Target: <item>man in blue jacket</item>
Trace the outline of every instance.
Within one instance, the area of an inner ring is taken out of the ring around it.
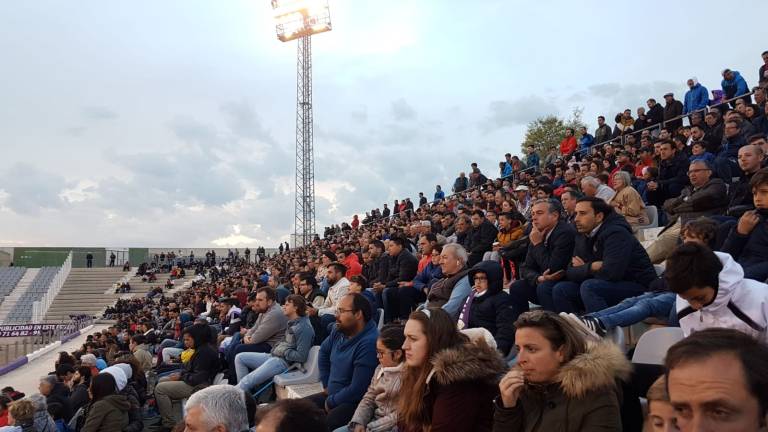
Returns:
[[[334,430],[349,423],[359,403],[366,392],[378,363],[376,345],[378,334],[376,323],[371,319],[372,313],[369,301],[360,293],[351,293],[340,299],[336,314],[336,326],[321,345],[318,362],[324,392],[306,397],[326,412],[326,425],[329,430]]]
[[[655,270],[646,251],[634,236],[630,227],[622,215],[615,212],[611,205],[598,198],[586,197],[577,200],[575,223],[578,232],[573,257],[566,271],[566,280],[557,283],[553,288],[552,292],[554,307],[557,312],[576,313],[580,311],[595,312],[616,304],[627,298],[642,294],[657,277]]]
[[[732,71],[729,69],[725,69],[722,73],[723,78],[721,85],[726,100],[739,96],[748,94],[750,90],[745,80],[738,71]],[[745,96],[745,101],[747,104],[751,103],[751,97]],[[735,101],[731,101],[731,106],[735,108]]]
[[[685,94],[684,101],[684,108],[683,113],[687,114],[706,108],[709,103],[709,96],[707,88],[699,83],[695,76],[687,81],[687,84],[690,90]]]

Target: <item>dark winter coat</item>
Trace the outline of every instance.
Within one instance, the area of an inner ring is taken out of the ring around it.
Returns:
[[[390,256],[390,263],[388,267],[388,275],[385,283],[387,287],[397,287],[399,282],[411,282],[415,277],[418,270],[418,259],[411,253],[404,249],[396,256]]]
[[[590,432],[594,431],[611,432],[620,432],[622,428],[620,409],[622,397],[617,381],[628,379],[632,366],[617,346],[607,341],[591,345],[586,352],[576,357],[562,367],[555,383],[539,386],[527,385],[522,392],[515,407],[504,409],[500,397],[496,399],[493,430],[500,432]]]
[[[689,180],[687,175],[687,171],[689,163],[688,159],[682,154],[677,154],[669,160],[662,160],[659,165],[659,174],[657,182],[661,191],[664,200],[671,198],[677,197],[685,186],[689,184]]]
[[[81,432],[111,432],[122,431],[129,425],[129,417],[128,412],[130,408],[130,404],[127,397],[121,394],[115,394],[104,397],[90,406]]]
[[[475,296],[470,306],[468,322],[464,328],[485,328],[493,335],[498,348],[502,353],[507,354],[514,343],[514,331],[513,320],[511,316],[512,311],[509,307],[511,299],[507,293],[503,291],[503,272],[500,264],[495,261],[482,261],[473,267],[468,273],[470,285],[474,287],[474,276],[479,272],[486,273],[488,280],[488,288],[481,296]],[[460,309],[460,320],[462,320],[463,311],[464,305]]]
[[[484,218],[481,224],[477,227],[473,227],[469,234],[469,247],[468,251],[470,254],[468,263],[470,266],[482,261],[485,252],[491,251],[492,245],[496,239],[498,230],[491,222]]]
[[[555,226],[549,235],[540,243],[535,246],[529,246],[524,263],[521,267],[521,277],[531,286],[536,286],[538,277],[548,270],[552,273],[566,269],[572,258],[575,244],[575,240],[577,233],[574,227],[565,221],[560,220]]]
[[[69,422],[74,413],[70,401],[70,392],[66,385],[60,382],[56,382],[52,389],[50,394],[46,398],[46,403],[49,405],[53,403],[57,403],[61,405],[62,409],[61,413],[65,422]]]
[[[650,108],[646,114],[648,123],[649,126],[661,123],[664,119],[664,109],[661,105],[657,103],[651,108]]]
[[[730,254],[739,264],[745,267],[756,265],[768,261],[768,223],[765,215],[760,215],[760,221],[748,235],[742,235],[738,233],[737,226],[733,226],[720,251]]]
[[[607,216],[595,234],[591,236],[583,235],[577,235],[574,256],[578,256],[586,263],[582,266],[574,267],[569,264],[566,274],[567,280],[579,283],[591,278],[614,282],[621,281],[632,281],[648,287],[651,282],[657,279],[656,272],[646,251],[635,237],[630,226],[623,216],[613,211]],[[590,268],[591,262],[602,261],[601,269],[593,273]]]
[[[683,122],[681,118],[670,122],[670,120],[683,114],[683,104],[677,100],[673,100],[673,102],[665,105],[663,115],[665,126],[670,129],[674,133],[675,130],[681,126]]]
[[[428,389],[425,395],[423,402],[430,415],[431,432],[448,432],[471,431],[476,432],[491,431],[493,422],[493,406],[491,402],[498,391],[498,379],[506,371],[507,367],[500,354],[481,340],[476,343],[467,343],[438,352],[432,360],[433,370],[427,383]],[[399,430],[403,432],[415,432],[424,430],[418,425],[400,425]]]
[[[209,331],[209,326],[197,324],[190,328],[190,334],[195,342],[195,351],[189,362],[186,363],[181,374],[181,380],[193,387],[203,387],[211,384],[220,366],[218,354],[214,348],[208,343]]]
[[[676,222],[679,218],[683,225],[689,221],[700,216],[706,216],[723,214],[727,207],[728,203],[727,189],[723,181],[718,178],[713,178],[701,187],[694,189],[692,185],[685,188],[678,197],[667,200],[664,205],[664,209],[670,216],[670,224]]]

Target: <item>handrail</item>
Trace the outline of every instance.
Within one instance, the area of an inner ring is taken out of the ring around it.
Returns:
[[[72,252],[70,251],[67,258],[58,271],[56,275],[50,283],[47,292],[37,301],[33,302],[32,311],[32,323],[40,323],[43,319],[54,299],[61,289],[71,270],[72,262]]]

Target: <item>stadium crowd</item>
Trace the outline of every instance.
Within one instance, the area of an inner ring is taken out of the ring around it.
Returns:
[[[649,98],[645,107],[618,113],[612,129],[601,115],[593,135],[586,128],[565,130],[560,146],[540,156],[532,145],[522,158],[506,154],[495,180],[474,163],[454,180],[450,196],[438,185],[431,201],[421,192],[416,203],[407,198],[326,230],[306,247],[281,246],[276,255],[209,257],[194,264],[198,276],[188,289],[119,301],[106,312],[117,323],[91,337],[76,353],[61,353],[53,373],[40,379],[40,394],[27,398],[6,387],[0,397],[0,424],[20,431],[138,431],[142,429],[204,431],[492,431],[765,431],[768,400],[768,168],[767,51],[758,86],[750,89],[738,71],[724,70],[720,89],[711,93],[692,77],[682,102],[666,93],[664,106]],[[642,322],[680,330],[679,341],[662,348],[663,364],[633,362],[621,339],[625,329]],[[315,351],[322,391],[300,399],[275,401],[273,378],[288,371],[305,369]],[[169,271],[168,257],[159,257],[146,268]]]

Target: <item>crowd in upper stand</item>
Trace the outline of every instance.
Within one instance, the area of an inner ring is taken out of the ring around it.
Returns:
[[[62,353],[52,374],[40,379],[40,398],[23,399],[10,388],[0,398],[2,413],[18,430],[42,432],[42,423],[69,424],[76,431],[158,430],[279,431],[643,431],[765,431],[768,402],[768,332],[768,168],[767,56],[765,52],[758,85],[751,89],[739,72],[724,69],[721,89],[710,92],[692,77],[682,101],[666,93],[664,107],[651,98],[644,107],[616,114],[612,129],[600,115],[595,131],[564,129],[562,143],[541,156],[531,145],[522,157],[505,154],[496,179],[475,164],[456,178],[449,193],[438,185],[431,197],[406,198],[325,230],[306,247],[280,246],[277,254],[232,252],[218,259],[213,251],[198,259],[161,254],[138,269],[145,274],[168,272],[177,264],[194,270],[198,276],[189,289],[168,293],[159,288],[140,298],[121,300],[106,312],[117,324],[94,335],[75,354]],[[630,362],[623,330],[643,322],[679,330],[681,339],[667,350],[663,365]],[[305,368],[315,352],[321,391],[298,400],[274,401],[272,379],[288,371]],[[270,404],[256,411],[257,401]]]

